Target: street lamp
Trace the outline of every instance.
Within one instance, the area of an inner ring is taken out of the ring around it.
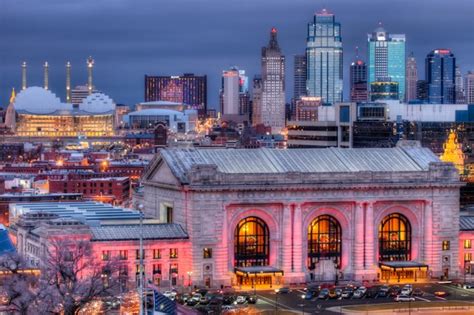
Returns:
[[[187,273],[188,277],[188,286],[190,293],[191,291],[191,279],[192,271],[188,271]]]
[[[302,315],[304,315],[304,309],[305,305],[304,302],[305,296],[304,293],[301,297],[303,301],[303,303],[299,305],[302,307]]]

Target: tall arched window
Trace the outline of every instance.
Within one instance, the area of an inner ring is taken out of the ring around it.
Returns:
[[[338,221],[334,217],[327,215],[321,215],[314,219],[308,227],[308,265],[309,269],[314,269],[319,260],[324,259],[333,260],[339,267],[341,255],[341,227]]]
[[[379,227],[379,261],[407,261],[411,259],[411,225],[407,218],[401,214],[397,213],[393,213],[385,217],[382,221]]]
[[[234,262],[235,266],[243,267],[254,266],[264,266],[269,264],[269,230],[267,224],[259,218],[255,217],[247,217],[239,222],[235,230],[234,243]]]

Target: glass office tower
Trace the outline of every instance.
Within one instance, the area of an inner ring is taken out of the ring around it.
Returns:
[[[389,34],[386,30],[379,26],[373,33],[368,34],[368,45],[369,81],[369,85],[374,82],[397,82],[399,89],[399,99],[403,100],[405,96],[405,77],[406,73],[405,52],[405,45],[406,39],[404,34]]]
[[[324,9],[320,12],[316,13],[313,22],[308,23],[308,30],[306,54],[307,60],[307,79],[306,83],[308,96],[312,96],[321,97],[324,104],[331,104],[342,101],[343,93],[343,53],[341,31],[341,24],[335,21],[335,15]]]
[[[425,62],[425,75],[428,87],[428,99],[429,103],[440,104],[456,104],[455,83],[455,78],[456,60],[453,53],[448,49],[438,49],[430,52],[427,56]]]

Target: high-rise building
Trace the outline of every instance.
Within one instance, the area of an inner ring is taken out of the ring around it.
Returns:
[[[418,75],[417,70],[417,65],[416,60],[413,53],[411,53],[407,59],[406,66],[406,90],[405,101],[407,102],[415,100],[417,98],[416,94],[417,88]]]
[[[474,104],[474,71],[470,71],[466,74],[465,79],[465,86],[466,98],[466,102],[469,104]]]
[[[358,59],[351,63],[350,68],[350,80],[349,78],[350,86],[350,98],[351,102],[363,102],[368,100],[367,77],[367,67],[364,61]]]
[[[231,68],[231,69],[223,71],[222,78],[222,85],[221,94],[222,104],[221,113],[227,115],[239,115],[239,81],[240,83],[239,72],[237,68]]]
[[[455,71],[455,95],[456,103],[459,104],[464,104],[466,103],[466,99],[465,94],[463,77],[461,71],[460,67],[456,64]]]
[[[293,99],[296,100],[300,99],[302,96],[306,96],[306,88],[307,72],[307,68],[306,55],[294,55],[294,88]]]
[[[262,80],[261,76],[257,75],[256,75],[253,80],[253,89],[252,108],[252,124],[255,126],[261,124],[262,124],[262,97],[263,87]]]
[[[188,105],[197,110],[200,117],[205,117],[207,110],[207,76],[197,76],[191,73],[186,73],[182,76],[151,76],[145,75],[145,102],[156,101],[167,101],[187,104]]]
[[[386,100],[399,100],[399,83],[395,81],[377,81],[370,84],[371,88],[370,96],[371,101]]]
[[[368,61],[369,85],[374,82],[398,82],[398,94],[401,101],[405,98],[405,45],[406,39],[404,34],[389,34],[383,27],[378,27],[374,32],[368,35]]]
[[[426,80],[419,80],[417,81],[416,90],[416,99],[419,101],[423,102],[427,102],[428,100],[428,85]]]
[[[90,90],[88,85],[79,85],[72,89],[71,88],[70,97],[70,103],[72,103],[73,104],[75,108],[85,99],[90,95],[89,92]],[[100,92],[94,88],[96,87],[92,87],[92,94],[96,93]]]
[[[307,96],[311,96],[322,97],[323,103],[330,104],[342,101],[343,95],[343,52],[341,32],[341,24],[335,21],[335,15],[325,9],[315,14],[313,21],[308,24],[308,31],[306,52],[307,62]]]
[[[262,124],[268,127],[271,127],[272,133],[279,133],[285,126],[285,59],[278,44],[277,37],[277,29],[272,27],[270,34],[270,40],[267,46],[263,47],[261,60],[262,70],[262,80],[261,103],[259,107],[260,113],[254,113],[257,124]]]
[[[437,49],[430,52],[427,56],[425,62],[425,69],[426,73],[425,76],[428,86],[428,97],[429,103],[440,104],[456,104],[455,81],[455,76],[456,60],[454,54],[448,49]]]

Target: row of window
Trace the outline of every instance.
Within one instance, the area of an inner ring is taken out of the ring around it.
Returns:
[[[109,261],[112,257],[112,251],[108,250],[102,251],[101,257],[103,261]],[[162,259],[162,249],[152,249],[152,259]],[[212,259],[212,248],[203,248],[203,259]],[[128,250],[119,250],[117,259],[122,260],[128,260]],[[178,248],[170,248],[169,251],[169,258],[174,259],[178,258]],[[140,250],[136,248],[135,253],[135,259],[138,260],[140,259]],[[146,252],[144,249],[142,252],[142,258],[145,259],[146,257]]]

